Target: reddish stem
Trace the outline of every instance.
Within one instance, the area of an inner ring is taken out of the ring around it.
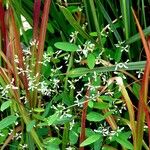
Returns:
[[[86,121],[86,116],[88,103],[88,99],[90,94],[90,89],[87,89],[86,95],[85,98],[85,103],[83,105],[82,115],[81,120],[81,126],[80,139],[80,143],[79,141],[80,145],[85,139],[85,135]],[[79,150],[84,150],[84,147],[80,147]]]
[[[5,11],[2,5],[2,0],[0,2],[0,29],[2,34],[3,46],[3,51],[5,55],[6,53],[6,32],[5,19],[4,20],[5,16]]]
[[[36,39],[37,41],[38,37],[38,28],[39,30],[38,26],[39,28],[40,13],[41,0],[34,0],[34,12],[33,17],[34,15],[33,19],[34,17],[33,26],[33,39]]]

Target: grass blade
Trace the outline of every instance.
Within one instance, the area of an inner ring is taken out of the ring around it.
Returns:
[[[104,17],[110,25],[111,27],[114,32],[115,38],[116,36],[117,41],[122,41],[122,40],[118,32],[113,24],[111,19],[109,15],[100,1],[97,1],[99,7]]]
[[[130,36],[130,19],[131,21],[130,17],[131,15],[130,14],[131,10],[130,12],[131,8],[130,1],[128,0],[121,0],[120,2],[122,13],[123,19],[125,30],[125,35],[126,41]]]
[[[129,70],[127,71],[132,70],[137,70],[144,69],[144,67],[146,63],[145,61],[141,61],[137,62],[133,62],[127,63],[126,68],[124,68],[116,70],[116,65],[109,66],[103,67],[98,67],[93,69],[83,68],[77,68],[73,69],[69,72],[68,76],[74,78],[72,77],[77,77],[88,73],[92,73],[97,72],[97,73],[106,72],[118,71],[125,70]]]
[[[68,21],[74,28],[77,32],[78,31],[81,36],[88,40],[90,40],[95,43],[95,39],[94,41],[82,28],[79,24],[74,18],[71,13],[68,9],[62,6],[59,6],[61,11],[62,11],[64,15]]]
[[[41,65],[40,61],[41,63],[42,61],[44,48],[44,44],[46,35],[46,32],[48,20],[49,10],[51,2],[51,0],[45,0],[44,4],[44,8],[42,18],[40,29],[39,41],[38,46],[38,50],[36,58],[37,58],[36,62],[35,75],[39,75],[37,77],[36,83],[38,83],[40,79]],[[33,107],[35,107],[37,103],[37,91],[35,91],[35,93],[33,95]]]
[[[149,111],[147,107],[148,88],[149,79],[150,69],[150,51],[146,40],[144,36],[144,34],[137,18],[134,11],[133,10],[133,14],[138,28],[139,32],[144,48],[146,55],[147,60],[142,81],[142,84],[140,92],[140,97],[138,110],[137,127],[137,148],[135,149],[140,150],[141,150],[142,146],[143,133],[144,129],[144,124],[145,116],[146,114],[146,118],[148,126],[149,142],[149,147],[150,145],[150,120]]]
[[[91,8],[94,21],[95,26],[98,36],[98,43],[100,51],[102,51],[103,47],[103,45],[101,39],[101,34],[100,25],[99,25],[96,13],[95,4],[94,6],[94,1],[90,1],[90,4]]]

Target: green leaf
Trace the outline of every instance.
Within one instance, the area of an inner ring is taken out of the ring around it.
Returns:
[[[105,119],[104,116],[99,113],[93,111],[87,114],[87,120],[90,121],[98,122],[104,120]]]
[[[94,55],[90,53],[89,55],[88,53],[87,60],[87,64],[90,69],[93,69],[95,65],[95,56]]]
[[[27,127],[27,132],[30,132],[36,123],[35,120],[33,120],[28,123],[26,129]]]
[[[72,120],[72,116],[70,115],[69,117],[65,116],[61,117],[63,118],[59,118],[53,123],[56,125],[64,124],[68,122],[68,123]]]
[[[104,145],[102,148],[102,150],[116,150],[116,148],[110,146]]]
[[[100,109],[105,109],[109,108],[109,104],[105,102],[95,102],[94,104],[94,108],[98,109],[102,110]]]
[[[94,143],[94,150],[101,150],[102,148],[101,149],[103,142],[103,137],[101,132],[100,134],[101,138],[95,142]]]
[[[115,136],[115,141],[116,141],[123,146],[128,149],[133,150],[133,146],[129,141],[124,138],[124,136],[121,136],[121,134],[117,136]]]
[[[47,54],[51,56],[52,55],[54,54],[53,48],[50,46],[48,46],[47,50]]]
[[[95,142],[101,138],[101,135],[99,134],[96,134],[92,135],[89,137],[84,141],[80,144],[80,147],[83,147],[91,144]]]
[[[59,117],[59,113],[57,112],[55,112],[55,113],[47,118],[46,117],[46,121],[49,126],[55,123],[55,120],[56,122]]]
[[[9,107],[10,107],[10,106],[12,102],[9,100],[3,103],[2,104],[0,110],[3,111]]]
[[[72,52],[77,50],[78,48],[78,46],[72,43],[66,42],[56,42],[54,45],[56,48],[66,51]]]
[[[92,32],[91,31],[90,36],[95,37],[99,36],[98,35],[97,32]]]
[[[141,86],[139,84],[135,83],[133,85],[133,91],[135,95],[137,98],[138,100],[139,98],[139,93]]]
[[[3,143],[8,135],[9,132],[8,129],[5,129],[1,131],[0,134],[1,134],[0,137],[0,144],[4,144]]]
[[[55,137],[52,137],[44,139],[44,145],[46,145],[46,149],[49,150],[60,150],[59,147],[60,142],[61,144],[61,140],[59,138]]]
[[[45,139],[44,138],[44,143],[47,144],[52,143],[56,145],[58,145],[62,142],[61,141],[59,138],[55,137],[49,137]]]
[[[121,48],[117,48],[115,54],[114,59],[115,57],[115,62],[119,62],[121,59],[122,53]]]
[[[45,109],[41,108],[34,108],[33,111],[39,113],[44,112]]]
[[[72,145],[77,143],[78,139],[78,134],[72,130],[70,130],[69,134],[69,138],[70,142]]]
[[[65,91],[61,93],[63,94],[61,95],[63,103],[67,105],[68,106],[73,105],[73,101],[69,94],[69,92]]]
[[[50,63],[46,62],[46,67],[44,64],[42,67],[42,73],[46,79],[47,78],[50,76],[51,72],[51,67]]]
[[[47,28],[49,32],[53,34],[54,33],[54,29],[50,22],[47,24]]]
[[[94,104],[93,101],[89,101],[88,104],[89,107],[92,108],[93,108]]]
[[[0,121],[0,130],[1,130],[7,127],[15,122],[17,118],[17,116],[11,115],[7,117]]]

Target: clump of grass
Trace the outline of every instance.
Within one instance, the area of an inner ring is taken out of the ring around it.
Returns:
[[[92,149],[96,150],[101,149],[128,149],[141,150],[142,148],[149,149],[149,141],[143,135],[150,137],[149,126],[148,92],[149,66],[149,41],[144,36],[149,34],[148,20],[145,15],[144,8],[145,2],[141,1],[142,5],[142,9],[140,13],[140,2],[135,6],[139,14],[144,14],[144,19],[139,21],[145,28],[143,32],[135,14],[131,9],[133,1],[129,0],[125,1],[89,1],[55,1],[45,0],[44,2],[40,0],[35,0],[34,2],[21,0],[20,2],[0,3],[0,22],[1,30],[0,57],[1,61],[0,72],[0,111],[2,112],[0,124],[0,139],[1,149],[7,148],[36,149],[52,149],[56,150],[77,149]],[[24,30],[22,24],[21,16],[23,16],[30,25],[32,29]],[[141,48],[140,37],[142,40],[146,56],[146,60]],[[139,32],[139,35],[136,30],[136,26],[133,20],[135,18]],[[132,49],[136,49],[137,55]],[[3,7],[6,6],[6,11]]]

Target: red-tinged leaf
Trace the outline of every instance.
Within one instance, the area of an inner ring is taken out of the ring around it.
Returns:
[[[44,46],[46,34],[48,20],[49,12],[51,1],[52,0],[45,0],[44,3],[44,8],[42,16],[42,19],[40,27],[40,32],[38,44],[38,51],[36,57],[37,58],[36,63],[35,70],[35,74],[40,74],[42,65],[38,62],[41,62],[43,57]],[[34,107],[36,106],[37,96],[37,91],[35,91],[32,98],[34,104],[33,108]],[[37,78],[36,82],[38,83],[40,79],[40,75],[38,75]]]
[[[33,24],[33,39],[38,39],[38,33],[39,27],[38,29],[40,17],[40,12],[41,0],[34,0],[34,11],[33,18],[34,16],[33,21],[34,19]]]
[[[2,1],[0,1],[0,28],[2,33],[3,45],[3,50],[6,55],[6,31],[5,20],[4,22],[5,18],[4,20],[5,14],[5,13],[4,9],[2,5]]]
[[[44,9],[43,11],[41,24],[40,29],[39,41],[38,48],[37,58],[36,67],[36,73],[39,73],[41,68],[41,63],[38,63],[42,61],[43,53],[44,49],[44,45],[46,34],[47,25],[48,21],[49,10],[51,2],[51,0],[45,0],[44,5]]]
[[[43,11],[41,24],[40,29],[39,41],[38,48],[37,58],[36,67],[36,73],[39,73],[41,68],[41,63],[38,63],[42,61],[43,53],[44,49],[44,45],[46,34],[47,25],[48,21],[49,10],[51,2],[51,0],[45,0],[44,5],[44,9]]]
[[[144,121],[145,117],[144,116],[144,112],[145,114],[148,127],[149,143],[149,148],[150,146],[150,119],[149,110],[147,106],[148,92],[148,86],[150,71],[150,41],[148,38],[148,44],[145,38],[144,34],[141,27],[135,14],[133,10],[133,14],[138,28],[139,32],[144,48],[146,55],[147,60],[146,63],[144,73],[142,80],[142,83],[140,93],[140,97],[138,110],[137,127],[137,148],[140,149],[141,149],[143,135]]]
[[[13,11],[10,7],[8,11],[10,18],[10,22],[11,22],[10,26],[12,30],[14,39],[13,38],[14,46],[16,51],[15,52],[18,56],[19,63],[19,67],[23,69],[24,70],[25,70],[25,66],[23,60],[23,51],[20,44],[20,37],[15,21]],[[26,91],[28,101],[29,99],[30,101],[30,94],[28,88],[28,83],[27,76],[26,74],[22,75],[24,74],[20,74],[20,77],[23,82],[24,87]],[[11,40],[10,42],[12,42]]]
[[[150,51],[148,47],[147,41],[146,40],[142,29],[136,16],[134,11],[133,10],[133,14],[138,28],[141,39],[143,44],[144,48],[147,58],[147,59],[150,63]]]

